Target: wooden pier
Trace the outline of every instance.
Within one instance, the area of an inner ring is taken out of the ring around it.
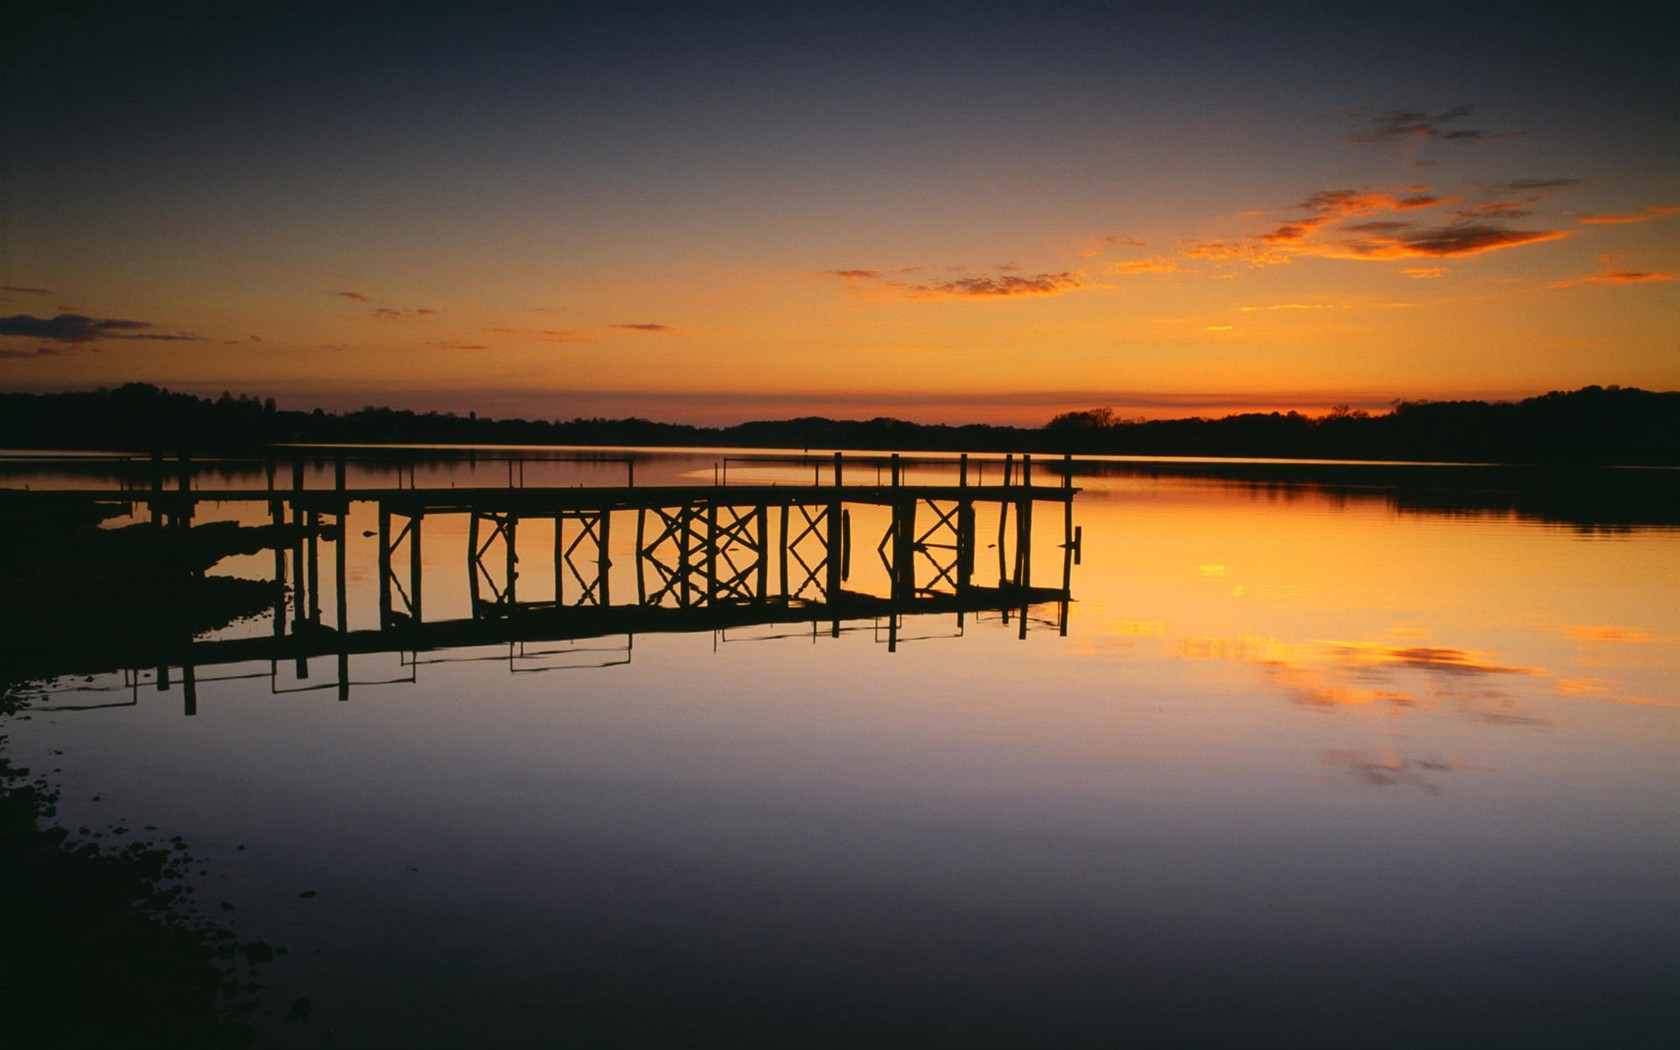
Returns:
[[[166,658],[191,683],[191,665],[253,659],[294,662],[303,675],[311,658],[336,656],[341,696],[347,696],[349,655],[646,632],[715,630],[749,624],[826,624],[837,637],[845,620],[884,618],[889,652],[896,649],[900,619],[923,613],[969,613],[992,609],[1016,617],[1018,636],[1026,637],[1029,606],[1053,603],[1060,632],[1065,633],[1072,567],[1079,559],[1081,538],[1073,520],[1072,460],[1064,457],[1050,484],[1035,483],[1031,456],[1007,457],[989,485],[971,478],[968,456],[955,461],[955,483],[911,484],[899,456],[889,458],[885,477],[848,478],[864,472],[836,452],[809,484],[727,484],[721,471],[716,485],[634,485],[546,486],[517,485],[511,463],[507,487],[350,487],[343,453],[335,455],[332,487],[306,487],[302,453],[293,456],[290,485],[277,484],[278,463],[269,459],[263,488],[194,488],[190,461],[154,459],[150,485],[118,493],[81,489],[39,494],[39,498],[120,501],[161,528],[188,527],[204,503],[263,503],[274,534],[290,537],[272,548],[278,597],[272,638],[192,642]],[[424,606],[423,557],[426,521],[446,515],[466,516],[466,544],[459,563],[467,574],[470,617],[428,621]],[[377,522],[378,629],[350,630],[346,529],[352,505],[370,505]],[[869,545],[889,581],[886,594],[848,590],[853,560],[853,510],[868,507],[870,521],[887,520],[883,535]],[[1034,512],[1043,503],[1062,510],[1055,586],[1034,586]],[[996,515],[996,577],[979,578],[977,507]],[[537,600],[520,597],[523,567],[547,562],[552,568],[552,586]],[[610,571],[627,546],[625,529],[634,529],[634,594],[620,594],[631,573]],[[319,608],[324,547],[332,547],[333,616]],[[547,552],[521,550],[535,520]]]

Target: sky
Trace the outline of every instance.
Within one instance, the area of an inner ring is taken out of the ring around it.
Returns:
[[[1039,425],[1063,411],[1106,406],[1129,418],[1354,406],[1380,412],[1396,399],[1516,398],[1592,384],[1680,389],[1680,3],[992,4],[109,3],[8,1],[0,9],[0,390],[59,391],[142,381],[196,394],[272,396],[284,408],[393,407],[544,419],[635,416],[705,425],[809,415]]]

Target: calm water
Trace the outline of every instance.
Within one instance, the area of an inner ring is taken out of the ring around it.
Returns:
[[[1015,610],[906,618],[890,653],[883,623],[795,624],[350,658],[350,699],[339,701],[330,660],[198,668],[196,715],[149,670],[59,682],[7,729],[15,762],[57,773],[64,826],[152,825],[192,844],[200,901],[229,903],[233,928],[290,949],[261,969],[265,1045],[578,1046],[1674,1046],[1680,1022],[1680,529],[1621,523],[1615,529],[1445,500],[1440,511],[1396,502],[1385,490],[1158,476],[1121,464],[1078,478],[1082,549],[1063,635],[1055,604]],[[426,520],[426,617],[466,616],[465,520]],[[345,603],[352,628],[378,625],[371,510],[357,506],[350,521]],[[857,514],[850,586],[879,589],[878,520]],[[644,459],[637,484],[711,478],[721,455]],[[1034,583],[1060,582],[1062,515],[1039,508]],[[421,467],[420,484],[483,483],[505,465]],[[730,462],[730,480],[809,480],[811,468]],[[619,483],[625,467],[604,462],[525,481]],[[523,554],[522,597],[552,597],[549,562]],[[217,572],[269,576],[268,554],[226,560]],[[633,534],[614,524],[613,573],[629,572]],[[272,621],[253,621],[220,637],[272,635]],[[996,550],[980,549],[978,579],[996,576]],[[314,1004],[306,1021],[283,1019],[297,996]],[[202,519],[267,513],[230,504]],[[323,606],[337,605],[331,571],[323,568]],[[981,516],[981,547],[995,540],[996,517]]]

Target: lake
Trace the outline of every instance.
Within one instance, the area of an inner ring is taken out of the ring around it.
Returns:
[[[666,620],[569,618],[571,637],[455,635],[456,645],[270,660],[242,648],[298,632],[296,587],[315,565],[323,623],[374,636],[411,602],[418,564],[426,621],[468,620],[507,583],[500,546],[472,564],[469,514],[428,514],[419,558],[396,535],[395,594],[382,596],[377,512],[354,502],[339,542],[281,550],[293,597],[280,625],[262,615],[204,636],[238,659],[186,668],[139,660],[30,687],[25,712],[5,722],[8,755],[61,788],[56,818],[79,841],[111,842],[112,828],[191,844],[193,898],[220,923],[285,950],[256,969],[260,1046],[1327,1047],[1671,1047],[1680,1031],[1680,536],[1671,504],[1569,499],[1574,484],[1476,468],[1079,460],[1073,477],[1077,564],[1059,504],[1039,505],[1031,522],[1031,584],[1071,599],[880,612],[836,621],[767,611],[723,621],[679,620],[681,589],[665,594]],[[769,460],[755,451],[640,452],[508,463],[489,452],[398,467],[352,457],[347,486],[614,486],[666,484],[797,485],[829,482],[827,458]],[[587,602],[596,541],[577,522],[520,523],[519,601]],[[852,507],[846,589],[890,595],[886,508]],[[617,514],[606,547],[611,601],[631,604],[650,590],[631,519]],[[981,505],[974,532],[975,583],[1011,577],[1021,532]],[[109,465],[10,463],[3,484],[37,489],[112,485]],[[271,523],[266,503],[200,503],[193,522]],[[211,574],[272,578],[274,551],[225,557]],[[265,486],[260,471],[202,466],[196,488]],[[956,459],[906,458],[905,483],[949,483]],[[917,588],[942,589],[937,533],[918,558]],[[847,482],[873,481],[891,466],[858,453]],[[996,484],[1002,461],[974,458],[971,482]],[[330,461],[305,465],[309,489],[333,486]],[[771,592],[787,572],[822,583],[767,556]],[[1057,462],[1035,465],[1037,484],[1061,485]]]

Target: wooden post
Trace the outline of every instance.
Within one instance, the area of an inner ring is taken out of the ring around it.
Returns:
[[[788,565],[788,531],[790,512],[789,504],[783,503],[780,509],[780,541],[778,551],[779,572],[781,597],[785,601],[789,596]]]
[[[763,602],[768,596],[768,576],[769,560],[768,537],[768,508],[761,504],[756,511],[759,551],[756,596],[757,601]]]
[[[190,457],[188,453],[183,452],[178,455],[178,489],[180,502],[174,522],[178,527],[189,527],[193,515],[193,505],[191,495],[191,472]]]
[[[841,550],[842,554],[840,575],[842,581],[849,580],[849,573],[851,549],[851,522],[849,510],[843,510],[841,516]]]
[[[554,609],[565,604],[559,595],[566,571],[566,549],[559,533],[559,522],[564,521],[564,514],[554,514]]]
[[[379,623],[382,630],[390,627],[392,616],[392,570],[390,554],[391,515],[388,506],[381,499],[378,509],[378,521]]]
[[[692,507],[686,505],[677,509],[678,573],[676,580],[679,607],[687,608],[690,603],[692,565],[690,548],[692,543],[694,512]]]
[[[836,601],[840,590],[842,573],[842,545],[843,541],[841,533],[842,506],[837,497],[825,510],[827,556],[825,588],[825,600],[831,604]]]
[[[609,529],[611,518],[611,510],[603,507],[599,517],[597,570],[598,574],[598,605],[604,608],[610,606],[609,582],[611,562],[609,552]]]
[[[470,513],[467,558],[467,568],[470,581],[469,588],[472,616],[477,619],[479,612],[480,599],[479,564],[479,513],[473,509]]]
[[[843,482],[842,467],[842,453],[838,451],[834,453],[834,485],[837,489],[841,487]]]
[[[283,637],[285,632],[285,615],[287,607],[285,588],[286,582],[285,559],[285,549],[282,537],[284,525],[284,514],[281,500],[275,498],[270,501],[271,524],[273,535],[275,588],[274,625],[275,638]]]
[[[345,516],[341,513],[338,517],[338,534],[335,544],[335,612],[336,626],[341,635],[347,631],[347,527]]]
[[[163,515],[162,496],[164,487],[163,456],[162,451],[153,451],[152,456],[152,499],[150,507],[151,525],[161,525]]]
[[[336,569],[335,573],[337,640],[338,699],[342,702],[349,699],[347,628],[347,526],[346,515],[341,511],[338,516],[339,534],[336,543]]]
[[[421,527],[423,519],[423,512],[417,508],[412,511],[409,530],[410,552],[411,593],[410,598],[412,623],[417,626],[422,622],[422,568]]]
[[[1006,555],[1006,527],[1008,519],[1009,501],[1000,494],[999,505],[999,518],[996,547],[998,554],[998,577],[1000,586],[1008,581],[1010,575],[1007,568]],[[1013,455],[1006,455],[1002,485],[1005,490],[1009,487],[1012,475]]]
[[[186,662],[182,668],[183,700],[183,714],[187,717],[193,717],[197,714],[196,670],[193,664]]]
[[[717,519],[717,506],[715,500],[707,502],[706,513],[707,528],[705,556],[706,578],[706,601],[709,606],[715,601],[717,589],[717,562],[719,557]]]
[[[517,559],[516,546],[516,535],[517,519],[513,511],[508,511],[503,518],[503,534],[505,549],[505,596],[510,615],[514,610],[516,605]]]
[[[310,621],[319,624],[320,610],[318,593],[319,579],[318,553],[319,537],[319,511],[312,509],[308,513],[307,526],[308,562],[307,571],[308,581],[307,585],[309,617]]]
[[[959,507],[957,519],[958,535],[957,539],[958,583],[959,594],[971,586],[975,560],[974,550],[976,529],[975,513],[972,501],[964,501]]]
[[[647,598],[646,594],[644,569],[645,555],[644,545],[646,508],[640,506],[637,510],[637,526],[635,550],[635,562],[638,593],[638,604],[646,604]]]

